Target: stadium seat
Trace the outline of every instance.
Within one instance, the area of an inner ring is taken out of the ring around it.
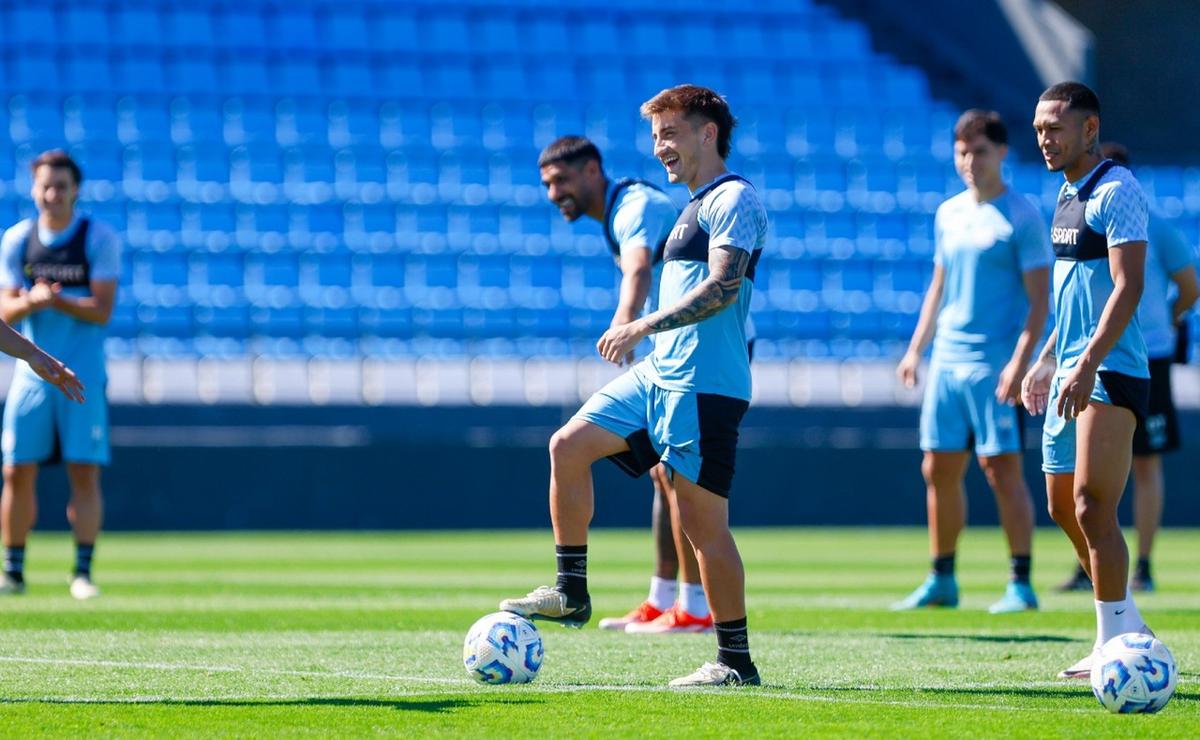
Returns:
[[[164,8],[165,45],[174,50],[196,50],[202,53],[208,53],[216,44],[216,37],[214,29],[214,19],[211,10],[204,8],[192,8],[177,6]]]

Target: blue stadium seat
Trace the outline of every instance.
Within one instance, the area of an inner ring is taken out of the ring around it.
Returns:
[[[250,312],[251,333],[256,336],[283,339],[298,339],[306,335],[303,310],[298,306],[269,306],[257,305],[251,307]]]
[[[199,54],[180,54],[168,59],[166,76],[171,94],[198,95],[212,95],[222,91],[218,81],[216,67],[211,57]]]
[[[159,100],[149,97],[124,96],[118,99],[116,106],[117,118],[117,136],[122,143],[129,144],[145,141],[154,142],[169,140],[171,127],[169,113]]]
[[[259,99],[232,98],[226,101],[222,109],[224,120],[224,134],[226,143],[232,145],[243,144],[249,142],[263,142],[276,143],[278,129],[274,106],[267,102]]]
[[[479,68],[479,83],[482,89],[489,90],[492,95],[504,100],[528,100],[535,96],[538,92],[528,77],[526,66],[516,59],[498,59]]]
[[[438,20],[447,27],[439,30],[438,35],[460,33],[460,38],[469,38],[470,46],[478,53],[489,55],[518,55],[521,51],[521,24],[518,20],[517,16],[495,11],[485,14],[479,14],[472,18],[469,27],[463,16],[444,14]]]
[[[28,4],[12,7],[7,14],[7,21],[4,40],[16,48],[45,44],[47,31],[59,25],[53,9],[49,4],[41,5]]]
[[[327,146],[312,144],[304,146],[287,148],[282,152],[284,165],[283,180],[287,182],[312,183],[316,182],[329,183],[334,180],[334,152]]]
[[[426,37],[418,27],[417,14],[412,12],[411,8],[399,5],[382,5],[369,17],[368,28],[370,48],[386,54],[393,54],[397,52],[414,52],[425,48]]]
[[[245,273],[243,256],[236,252],[207,253],[197,252],[191,256],[189,263],[189,293],[193,302],[220,305],[230,305],[241,302],[245,285]]]
[[[117,130],[117,122],[114,101],[106,96],[75,95],[64,100],[64,129],[66,140],[74,143],[95,139],[110,141],[116,140]]]
[[[245,292],[248,299],[257,305],[288,304],[294,299],[299,281],[299,265],[296,255],[288,253],[257,253],[247,255],[245,266]]]
[[[380,108],[380,144],[386,148],[411,147],[415,149],[430,146],[430,122],[428,110],[412,105],[401,105],[386,101]]]
[[[320,43],[322,47],[338,52],[362,52],[367,50],[369,38],[368,19],[365,14],[366,7],[352,5],[341,7],[335,5],[326,9],[319,18],[320,36]]]
[[[144,49],[157,51],[162,45],[165,31],[159,9],[152,5],[129,5],[115,7],[110,13],[114,45],[124,49]]]
[[[22,142],[43,142],[51,146],[61,147],[65,134],[65,130],[62,109],[57,100],[36,96],[16,96],[9,101],[9,133],[14,144]]]
[[[85,144],[72,146],[69,151],[89,181],[98,180],[105,180],[119,182],[125,177],[124,169],[123,152],[120,145],[101,139],[94,139]]]
[[[203,53],[209,52],[216,42],[212,10],[205,8],[190,8],[177,6],[164,8],[165,45],[176,50],[197,50]]]
[[[267,16],[267,43],[277,48],[292,51],[308,52],[323,46],[323,34],[318,35],[316,15],[310,9],[301,5],[289,7],[285,5],[278,8]]]
[[[109,336],[125,339],[135,339],[140,331],[140,323],[137,316],[137,309],[136,304],[118,300],[112,311],[107,328]]]
[[[215,40],[219,48],[236,51],[243,50],[261,50],[264,40],[269,38],[264,19],[258,7],[231,5],[218,8]]]
[[[180,97],[173,100],[170,107],[171,119],[171,138],[177,144],[186,144],[195,142],[224,143],[224,120],[222,112],[211,102],[195,100]]]
[[[422,18],[416,29],[419,41],[419,48],[438,56],[453,54],[461,55],[469,49],[468,45],[471,38],[465,13],[448,8],[439,12],[429,14]]]
[[[523,31],[522,38],[522,48],[537,55],[544,54],[556,54],[570,51],[577,41],[581,41],[589,35],[585,32],[592,30],[588,24],[581,24],[579,28],[568,29],[566,19],[560,15],[541,13],[524,17],[521,27]],[[593,45],[606,42],[607,36],[586,42]],[[618,45],[606,47],[609,52],[622,48]]]
[[[176,152],[180,179],[204,182],[225,183],[229,181],[229,167],[228,152],[225,145],[198,143],[179,147]]]
[[[144,54],[127,53],[114,59],[114,76],[123,91],[135,94],[158,95],[167,92],[168,86],[163,66],[158,59],[152,59]]]
[[[250,324],[249,307],[243,304],[225,305],[215,305],[197,304],[194,308],[194,318],[197,330],[201,335],[219,338],[225,338],[243,340],[250,335]]]
[[[230,182],[243,181],[266,183],[277,183],[282,181],[282,170],[279,149],[272,145],[252,143],[234,148],[230,152]]]
[[[289,56],[271,60],[268,67],[271,89],[282,95],[291,96],[307,96],[322,88],[321,72],[316,59],[300,56]]]
[[[339,101],[330,105],[328,112],[328,140],[336,149],[351,146],[376,147],[380,146],[381,136],[378,107],[371,103],[348,103]],[[385,157],[381,155],[376,158],[381,165]]]
[[[375,62],[372,66],[372,76],[375,82],[375,90],[378,97],[389,99],[401,99],[410,100],[420,98],[426,93],[426,82],[422,66],[414,60],[396,60],[385,62]]]
[[[360,328],[363,334],[377,337],[403,339],[411,338],[414,333],[413,313],[412,309],[407,307],[375,308],[368,307],[360,311],[359,318]]]
[[[330,338],[340,338],[347,339],[358,338],[359,332],[358,309],[353,307],[306,306],[303,313],[305,330],[306,334]]]
[[[136,310],[137,320],[142,333],[158,337],[182,339],[189,339],[194,334],[194,325],[191,305],[157,305],[149,303],[141,303]]]
[[[439,338],[461,339],[466,336],[463,313],[463,309],[458,307],[433,309],[417,307],[412,311],[414,335]]]
[[[109,45],[112,36],[107,9],[102,6],[83,3],[69,3],[62,6],[60,17],[61,38],[58,40],[63,47],[74,49],[105,47]],[[43,35],[45,27],[41,27]]]
[[[322,69],[324,83],[322,89],[328,91],[333,97],[346,98],[374,98],[377,94],[372,66],[366,59],[333,57],[323,60]]]
[[[223,92],[228,95],[259,96],[271,89],[271,81],[266,60],[260,56],[250,53],[231,55],[218,60],[218,81]]]
[[[60,61],[60,67],[63,78],[62,82],[63,90],[78,93],[110,94],[119,89],[115,79],[113,70],[109,57],[104,54],[86,53],[64,54]]]

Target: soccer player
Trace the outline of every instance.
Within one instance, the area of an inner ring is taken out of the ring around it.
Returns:
[[[1176,409],[1172,398],[1170,369],[1173,361],[1186,362],[1186,356],[1176,357],[1178,344],[1186,345],[1185,320],[1200,294],[1193,250],[1179,233],[1152,206],[1149,211],[1145,288],[1137,315],[1147,347],[1150,373],[1149,415],[1135,430],[1133,441],[1134,520],[1138,535],[1138,559],[1130,584],[1133,591],[1154,591],[1154,582],[1151,569],[1151,557],[1154,539],[1160,525],[1164,491],[1161,455],[1178,449],[1181,441]],[[1077,563],[1075,573],[1059,588],[1064,591],[1091,590],[1092,585],[1086,571]],[[1127,148],[1109,141],[1101,146],[1102,155],[1126,167],[1130,166]]]
[[[625,325],[638,318],[652,293],[653,267],[661,263],[663,248],[679,213],[668,196],[652,184],[636,179],[609,179],[603,168],[601,154],[593,142],[582,136],[563,136],[542,150],[538,162],[541,179],[547,190],[547,198],[558,207],[566,221],[573,222],[586,215],[603,225],[605,239],[622,275],[618,302],[611,326]],[[703,590],[695,554],[680,529],[674,510],[674,490],[661,464],[650,471],[655,493],[652,516],[656,555],[655,571],[646,600],[625,616],[601,619],[601,629],[662,632],[694,632],[712,630],[712,619]],[[632,364],[633,352],[624,362]]]
[[[1038,602],[1030,581],[1033,504],[1022,473],[1021,424],[1015,404],[1019,401],[1020,384],[1045,325],[1048,312],[1049,265],[1053,260],[1042,219],[1033,205],[1005,185],[1000,170],[1007,151],[1007,129],[997,112],[972,109],[962,114],[955,127],[955,165],[967,189],[940,205],[935,218],[934,275],[909,347],[896,372],[906,387],[916,386],[921,355],[932,339],[934,346],[920,422],[932,570],[925,582],[892,609],[958,605],[959,591],[954,571],[956,544],[966,520],[963,481],[972,449],[994,493],[1010,552],[1011,578],[1001,599],[989,607],[992,614],[1037,609]]]
[[[596,393],[551,439],[550,504],[559,573],[555,587],[541,587],[524,597],[502,601],[500,609],[578,627],[589,621],[591,608],[586,575],[588,526],[594,509],[590,464],[616,454],[638,470],[647,471],[662,461],[674,479],[679,519],[696,552],[717,635],[718,659],[670,683],[675,687],[760,684],[759,674],[750,656],[746,619],[743,566],[728,524],[728,497],[732,483],[739,425],[750,401],[751,381],[745,331],[754,271],[767,232],[767,216],[752,186],[726,168],[734,119],[725,100],[708,88],[685,84],[663,91],[642,105],[641,114],[651,122],[655,156],[664,164],[670,181],[687,183],[692,198],[672,229],[665,250],[658,310],[642,318],[607,330],[597,344],[602,357],[617,364],[645,337],[656,334],[652,354]]]
[[[1094,651],[1059,674],[1063,679],[1088,677],[1096,650],[1115,635],[1131,632],[1150,633],[1128,589],[1128,552],[1117,520],[1117,507],[1130,471],[1133,434],[1138,421],[1146,418],[1150,384],[1146,346],[1136,314],[1143,287],[1147,236],[1148,204],[1140,185],[1128,169],[1102,157],[1099,143],[1100,103],[1094,92],[1082,83],[1066,82],[1049,87],[1038,99],[1033,126],[1048,169],[1065,175],[1050,235],[1056,255],[1053,273],[1054,328],[1037,362],[1023,379],[1022,402],[1032,414],[1046,413],[1042,447],[1050,515],[1070,538],[1081,564],[1092,578],[1098,627]]]
[[[0,241],[0,316],[7,322],[21,322],[23,334],[70,364],[85,384],[96,390],[80,404],[70,404],[48,391],[46,377],[28,364],[19,364],[4,406],[2,450],[4,483],[0,506],[0,526],[5,547],[4,571],[0,593],[16,594],[25,591],[23,571],[26,538],[36,519],[36,483],[39,465],[65,459],[71,492],[67,513],[76,541],[76,559],[69,592],[77,599],[91,599],[100,593],[91,578],[92,555],[101,524],[100,466],[109,461],[104,343],[120,272],[120,249],[114,230],[75,211],[82,176],[78,165],[62,150],[42,152],[32,163],[33,181],[32,196],[38,211],[37,219],[25,219],[7,230]]]

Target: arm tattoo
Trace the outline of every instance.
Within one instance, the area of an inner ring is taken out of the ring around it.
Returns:
[[[656,312],[645,319],[653,332],[661,332],[697,323],[708,318],[722,310],[736,299],[751,258],[750,252],[730,247],[719,247],[711,250],[709,254],[710,275],[676,305]]]

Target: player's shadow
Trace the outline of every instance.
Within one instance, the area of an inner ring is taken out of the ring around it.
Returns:
[[[85,703],[89,705],[141,705],[195,707],[255,708],[260,707],[321,707],[376,708],[436,714],[470,709],[483,704],[493,706],[498,703],[511,704],[522,704],[542,701],[532,697],[489,697],[485,700],[451,699],[438,700],[422,699],[382,699],[343,697],[313,697],[289,699],[173,699],[167,698],[150,700],[140,699],[121,700],[117,699],[100,700],[45,697],[47,698],[0,698],[0,704],[41,704],[64,705]]]
[[[999,643],[1059,643],[1082,642],[1082,640],[1055,635],[989,635],[967,634],[927,633],[892,633],[881,635],[882,637],[905,640],[920,640],[925,639],[948,640],[962,640],[978,642]]]

